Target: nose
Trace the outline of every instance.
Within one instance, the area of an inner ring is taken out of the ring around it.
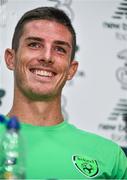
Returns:
[[[49,48],[48,46],[44,48],[41,52],[40,58],[39,61],[44,63],[51,64],[54,62],[52,54],[52,50],[50,46]]]

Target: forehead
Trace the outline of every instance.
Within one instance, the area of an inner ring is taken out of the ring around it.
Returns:
[[[54,21],[48,20],[33,20],[29,22],[27,22],[24,26],[23,33],[22,35],[24,38],[28,36],[35,36],[45,38],[51,38],[53,41],[53,39],[58,40],[66,41],[71,43],[72,41],[72,35],[70,31],[69,31],[67,27],[60,23]]]

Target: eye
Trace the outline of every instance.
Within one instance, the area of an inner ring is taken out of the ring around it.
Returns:
[[[57,52],[65,54],[67,53],[66,49],[60,46],[56,46],[55,49]]]
[[[29,47],[37,49],[35,48],[41,48],[42,45],[38,42],[32,42],[28,44]]]

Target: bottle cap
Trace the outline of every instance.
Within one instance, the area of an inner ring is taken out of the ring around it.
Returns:
[[[0,114],[0,123],[5,123],[6,121],[6,119],[4,115]]]
[[[14,116],[10,118],[6,125],[7,130],[8,129],[12,129],[19,130],[20,128],[20,124],[17,117],[15,116]]]

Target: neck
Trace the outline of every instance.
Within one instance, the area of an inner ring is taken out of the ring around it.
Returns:
[[[15,95],[13,105],[10,111],[7,115],[8,116],[17,116],[21,122],[22,122],[35,125],[42,126],[49,126],[58,124],[63,121],[63,118],[61,110],[61,101],[60,97],[55,98],[49,101],[33,101],[22,95]]]

